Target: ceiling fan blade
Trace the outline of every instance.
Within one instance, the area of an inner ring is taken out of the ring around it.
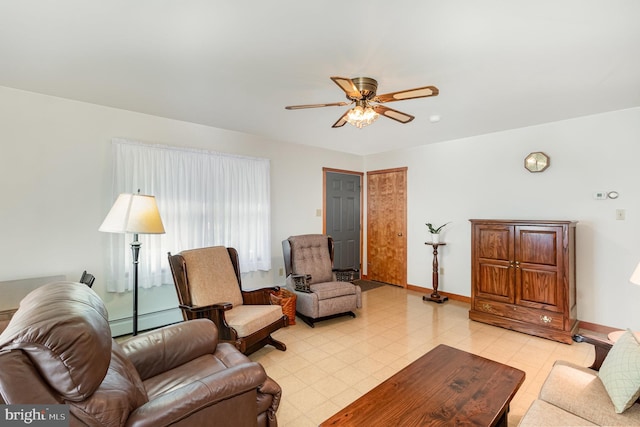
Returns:
[[[413,89],[389,93],[376,96],[373,100],[381,103],[418,98],[436,96],[439,94],[439,90],[433,86],[422,87]]]
[[[331,77],[331,81],[332,80],[343,90],[350,99],[361,99],[362,95],[361,93],[350,78],[338,77]]]
[[[386,117],[397,121],[404,124],[412,121],[415,117],[411,115],[380,105],[371,105],[375,112]]]
[[[333,106],[345,106],[351,104],[347,102],[337,102],[337,103],[315,104],[302,105],[286,106],[285,109],[292,110],[311,108],[315,108]]]
[[[347,110],[340,118],[339,120],[335,122],[332,126],[332,128],[338,128],[344,126],[347,122],[346,118],[350,110]]]

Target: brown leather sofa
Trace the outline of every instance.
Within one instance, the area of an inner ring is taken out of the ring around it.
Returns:
[[[211,320],[201,319],[175,324],[133,337],[119,344],[111,338],[107,312],[99,296],[87,286],[78,283],[58,282],[40,287],[26,296],[7,327],[0,335],[0,404],[69,404],[70,426],[277,426],[276,414],[281,394],[280,386],[268,377],[260,364],[251,361],[230,344],[218,343],[217,328]]]

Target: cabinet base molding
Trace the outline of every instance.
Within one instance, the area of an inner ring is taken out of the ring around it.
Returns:
[[[567,344],[573,344],[572,336],[578,332],[579,326],[579,322],[575,320],[568,331],[556,330],[544,327],[537,327],[530,323],[504,317],[472,309],[469,312],[469,319],[515,331],[532,335]]]

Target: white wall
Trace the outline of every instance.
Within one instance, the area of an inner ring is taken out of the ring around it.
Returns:
[[[470,218],[538,219],[578,219],[578,312],[580,320],[610,326],[640,329],[640,287],[632,285],[627,280],[640,258],[640,203],[637,190],[640,174],[636,169],[640,155],[640,109],[633,109],[364,157],[272,141],[255,136],[0,87],[0,256],[0,281],[62,274],[76,281],[84,268],[98,276],[94,288],[106,302],[112,321],[130,321],[131,295],[106,293],[102,281],[106,275],[103,258],[106,235],[96,231],[112,204],[110,139],[117,137],[270,158],[272,179],[272,272],[244,276],[243,281],[246,286],[280,284],[277,273],[282,264],[280,241],[289,235],[322,230],[321,218],[314,215],[322,205],[322,167],[359,171],[408,166],[408,283],[430,288],[431,253],[424,244],[428,236],[424,223],[453,221],[443,234],[448,243],[439,261],[445,270],[439,285],[443,291],[470,296]],[[140,314],[175,309],[177,302],[172,285],[140,293]],[[551,156],[551,168],[540,174],[532,174],[523,169],[523,158],[531,151],[543,151]],[[591,196],[595,190],[616,190],[621,194],[618,200],[595,201]],[[615,221],[615,209],[626,209],[626,221]],[[122,324],[115,334],[127,332]],[[142,317],[140,327],[149,326]]]
[[[408,166],[408,283],[431,288],[431,251],[424,243],[428,237],[425,222],[440,223],[454,221],[444,231],[445,246],[439,259],[445,275],[440,276],[439,290],[470,297],[470,225],[468,220],[473,218],[577,220],[577,268],[578,316],[580,320],[613,327],[640,329],[640,287],[629,283],[629,278],[640,258],[640,114],[640,108],[586,117],[369,156],[365,160],[366,171]],[[530,173],[523,168],[525,155],[534,151],[543,151],[551,157],[551,167],[542,173]],[[621,196],[616,200],[594,200],[593,192],[617,190]],[[616,220],[615,209],[626,209],[626,221]]]
[[[85,268],[97,277],[94,288],[106,302],[116,335],[130,331],[130,326],[120,325],[119,318],[130,323],[131,307],[131,293],[106,293],[103,280],[106,276],[104,257],[105,235],[97,230],[113,202],[111,191],[111,137],[118,137],[177,146],[186,146],[271,159],[272,227],[272,272],[244,275],[243,285],[250,287],[283,283],[285,279],[278,276],[278,269],[283,266],[281,242],[288,235],[322,231],[322,217],[316,217],[316,209],[322,208],[322,167],[362,171],[362,157],[314,148],[271,141],[255,136],[53,97],[0,87],[0,239],[0,281],[62,274],[77,281]],[[140,329],[164,320],[145,319],[145,313],[167,310],[176,317],[177,298],[172,285],[140,291]]]

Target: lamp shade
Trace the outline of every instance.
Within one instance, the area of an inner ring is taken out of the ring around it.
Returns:
[[[636,267],[631,277],[630,278],[630,282],[637,285],[640,285],[640,262]]]
[[[165,233],[164,227],[157,206],[156,201],[154,196],[135,194],[128,194],[124,193],[119,195],[117,199],[99,229],[98,231],[116,233],[151,234],[161,234]]]

